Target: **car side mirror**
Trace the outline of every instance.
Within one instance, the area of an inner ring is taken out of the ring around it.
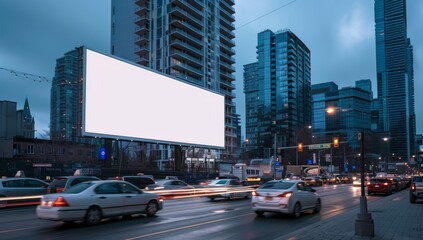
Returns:
[[[316,190],[312,188],[309,190],[312,192],[316,192]]]

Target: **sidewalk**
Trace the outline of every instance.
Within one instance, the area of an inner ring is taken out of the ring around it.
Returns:
[[[320,221],[316,223],[291,233],[278,238],[280,240],[355,240],[363,239],[390,240],[412,240],[423,239],[423,202],[421,200],[414,204],[410,203],[408,198],[409,190],[407,189],[372,202],[368,202],[368,211],[373,215],[375,238],[355,236],[355,221],[359,210],[359,206],[350,211],[325,220]]]

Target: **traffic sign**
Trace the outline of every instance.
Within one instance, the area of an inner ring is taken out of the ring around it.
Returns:
[[[309,149],[326,149],[331,147],[331,144],[330,143],[327,143],[323,144],[315,144],[309,145]]]

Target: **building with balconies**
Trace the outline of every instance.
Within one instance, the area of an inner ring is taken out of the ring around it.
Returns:
[[[236,153],[240,145],[237,132],[238,116],[234,105],[235,75],[234,43],[235,17],[234,0],[211,0],[207,1],[189,0],[142,0],[128,1],[112,0],[111,51],[114,55],[137,63],[141,65],[175,77],[184,82],[220,93],[225,96],[225,150],[220,150],[220,158],[228,160],[236,158]],[[193,117],[201,118],[207,115],[207,108],[212,106],[204,106],[204,109],[193,111]]]

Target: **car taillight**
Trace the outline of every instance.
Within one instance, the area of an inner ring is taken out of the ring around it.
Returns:
[[[287,198],[291,196],[292,194],[292,192],[287,192],[283,193],[277,196],[280,197],[286,197]]]
[[[56,207],[68,207],[69,205],[65,199],[65,198],[61,196],[59,197],[54,201],[53,206]]]
[[[383,183],[384,186],[388,186],[389,184],[390,183],[385,183],[387,182]]]
[[[253,191],[252,194],[252,196],[260,196],[260,194],[255,191]]]
[[[57,188],[56,191],[58,193],[60,193],[64,191],[66,189],[64,188]]]
[[[412,183],[411,187],[411,191],[415,191],[416,189],[415,183]]]

